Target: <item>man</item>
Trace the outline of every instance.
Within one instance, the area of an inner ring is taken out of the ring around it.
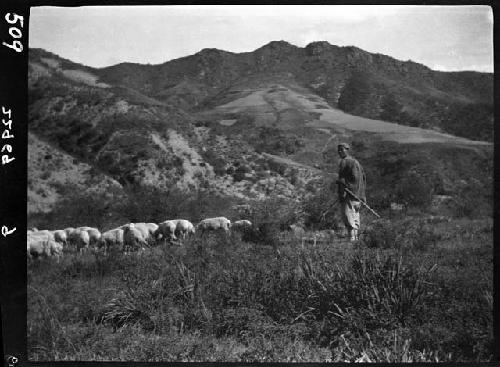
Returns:
[[[341,217],[347,229],[350,240],[354,241],[358,239],[358,233],[360,226],[360,209],[361,205],[360,201],[347,192],[346,188],[360,199],[366,202],[366,197],[365,193],[366,185],[366,177],[363,169],[360,163],[353,157],[349,155],[350,146],[346,143],[340,143],[338,146],[338,153],[341,159],[339,163],[339,170],[337,183],[338,187],[338,194],[341,210]]]

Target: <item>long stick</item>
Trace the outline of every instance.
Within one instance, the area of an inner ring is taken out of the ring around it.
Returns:
[[[369,210],[378,218],[381,218],[373,209],[369,207],[367,203],[362,200],[353,193],[344,185],[344,187],[345,191],[351,195],[357,200],[359,201]]]

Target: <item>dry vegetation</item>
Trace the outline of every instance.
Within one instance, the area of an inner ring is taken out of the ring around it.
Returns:
[[[309,218],[308,235],[314,226],[320,227],[312,206],[275,197],[253,205],[253,209],[245,215],[232,210],[234,201],[201,193],[191,196],[176,192],[159,196],[155,189],[135,189],[128,193],[128,199],[115,203],[81,197],[62,204],[50,215],[31,219],[31,224],[43,228],[85,224],[107,229],[126,221],[158,221],[165,218],[182,217],[196,221],[204,217],[224,213],[233,219],[245,217],[253,221],[255,228],[243,235],[213,235],[188,239],[180,246],[153,246],[142,253],[108,256],[97,251],[79,255],[68,248],[59,264],[50,260],[30,263],[28,269],[28,351],[31,360],[52,360],[302,362],[352,361],[379,362],[489,361],[493,352],[492,315],[492,221],[486,217],[470,218],[430,216],[416,207],[410,210],[415,214],[373,222],[365,212],[365,231],[359,244],[349,244],[338,238],[314,246],[284,231],[291,224]],[[327,220],[336,221],[335,214]]]

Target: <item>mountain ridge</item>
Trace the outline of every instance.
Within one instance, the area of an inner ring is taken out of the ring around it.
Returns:
[[[167,191],[174,186],[186,190],[207,190],[218,195],[229,195],[242,200],[264,198],[271,191],[288,198],[312,194],[325,173],[335,168],[322,157],[330,155],[337,140],[348,140],[375,152],[389,139],[400,144],[424,144],[433,142],[452,147],[467,147],[469,154],[478,149],[483,150],[483,143],[450,136],[445,123],[457,106],[484,116],[476,124],[477,139],[488,135],[489,112],[488,83],[470,73],[461,74],[446,82],[454,88],[438,89],[443,82],[439,77],[431,83],[415,80],[415,76],[392,80],[388,78],[420,67],[395,60],[393,69],[377,72],[388,60],[353,47],[337,47],[324,42],[314,42],[303,48],[281,41],[273,41],[252,52],[238,54],[214,49],[204,49],[195,54],[158,65],[119,64],[114,68],[97,69],[78,64],[41,49],[30,50],[29,83],[29,131],[79,160],[92,165],[125,188],[131,185],[152,185]],[[427,125],[420,125],[409,119],[411,113],[424,116]],[[455,86],[467,84],[473,88],[463,91]],[[396,132],[379,130],[384,123]],[[425,72],[432,76],[439,75],[427,68]],[[412,139],[401,139],[405,133]],[[466,129],[461,136],[470,134]]]

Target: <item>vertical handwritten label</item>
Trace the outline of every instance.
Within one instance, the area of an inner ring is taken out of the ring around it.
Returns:
[[[7,109],[2,105],[2,122],[4,130],[1,136],[2,142],[3,143],[0,153],[2,154],[1,159],[2,165],[8,164],[12,162],[15,158],[12,153],[13,153],[13,146],[9,143],[9,139],[15,138],[12,132],[12,113],[11,109]]]
[[[11,229],[10,229],[6,226],[2,226],[1,231],[1,233],[3,237],[8,237],[6,236],[10,235],[16,231],[16,227],[14,227]]]
[[[17,52],[23,52],[23,45],[21,40],[22,36],[22,30],[24,23],[24,17],[19,15],[15,13],[6,13],[4,18],[7,23],[13,25],[9,28],[8,32],[11,38],[7,42],[3,41],[2,45],[12,49]]]

